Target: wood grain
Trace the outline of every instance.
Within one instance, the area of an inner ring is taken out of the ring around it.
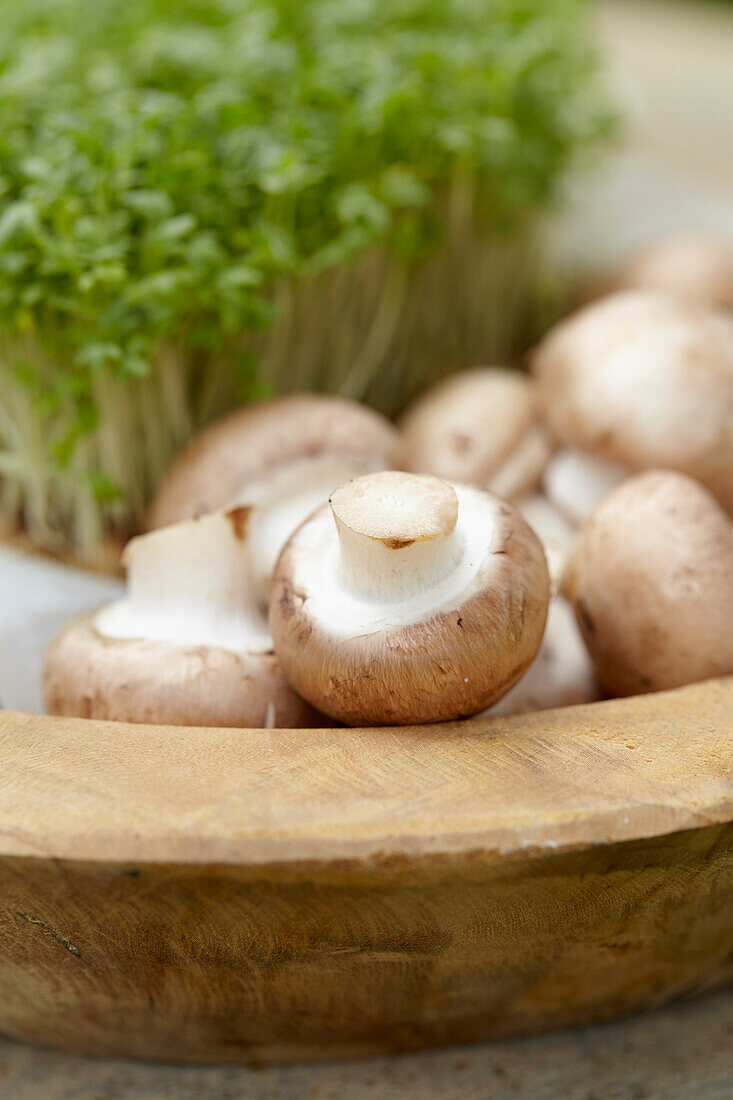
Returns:
[[[267,1061],[357,1055],[506,1035],[614,1016],[733,977],[733,681],[713,681],[681,691],[511,719],[397,730],[249,731],[141,727],[2,714],[0,726],[0,1029],[13,1036],[84,1051],[170,1059]]]

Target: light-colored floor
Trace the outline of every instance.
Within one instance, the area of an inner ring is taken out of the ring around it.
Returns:
[[[596,1027],[523,1040],[363,1062],[312,1066],[272,1067],[267,1069],[178,1067],[83,1059],[0,1040],[0,1100],[385,1100],[646,1100],[730,1100],[733,1095],[733,991],[719,992],[640,1016]]]

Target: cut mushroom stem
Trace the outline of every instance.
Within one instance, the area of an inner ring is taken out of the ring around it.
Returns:
[[[286,676],[300,694],[329,716],[354,725],[369,725],[431,722],[473,714],[508,691],[525,672],[540,645],[549,599],[548,571],[540,542],[513,506],[483,491],[426,477],[386,471],[364,477],[338,488],[331,496],[330,507],[319,510],[294,533],[279,558],[273,579],[270,619],[275,648]]]
[[[341,573],[345,587],[360,596],[392,602],[410,598],[422,589],[443,579],[455,565],[461,548],[456,533],[458,498],[453,487],[436,479],[389,472],[351,481],[336,490],[329,499],[341,548]]]
[[[257,610],[248,564],[247,530],[250,514],[249,507],[237,507],[226,511],[216,512],[200,519],[174,525],[132,540],[126,548],[122,559],[127,571],[127,595],[98,614],[97,627],[101,634],[117,638],[146,638],[186,645],[220,646],[235,652],[265,652],[272,647],[265,620]]]

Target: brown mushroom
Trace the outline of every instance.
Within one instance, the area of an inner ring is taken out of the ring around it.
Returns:
[[[702,233],[680,233],[660,240],[642,249],[624,266],[615,279],[617,289],[650,288],[668,291],[693,300],[733,310],[733,243]]]
[[[329,506],[312,515],[293,535],[282,552],[273,579],[269,626],[283,671],[297,691],[319,709],[346,723],[368,725],[431,722],[474,714],[508,691],[530,665],[542,638],[549,596],[549,576],[539,540],[512,506],[486,492],[424,476],[390,472],[361,477],[335,490]]]
[[[420,398],[406,411],[401,422],[409,469],[484,488],[508,499],[515,499],[534,490],[551,455],[548,433],[539,420],[538,406],[532,380],[517,371],[499,368],[476,368],[453,375]]]
[[[615,294],[583,309],[553,329],[537,349],[533,362],[543,409],[552,429],[565,446],[592,457],[606,474],[600,477],[602,492],[626,473],[660,467],[686,472],[711,490],[725,508],[733,511],[733,317],[722,311],[658,291],[639,290]],[[560,507],[562,499],[581,499],[565,477],[565,492],[558,494],[557,464],[563,461],[562,453],[553,460],[545,474],[545,489]],[[577,474],[578,462],[565,464]]]
[[[123,554],[129,580],[125,597],[68,625],[53,641],[45,657],[43,679],[47,710],[55,714],[144,723],[227,726],[322,726],[325,722],[287,685],[273,652],[267,624],[254,601],[247,558],[247,508],[239,508],[176,524],[133,540]]]
[[[705,488],[684,475],[667,471],[654,471],[631,478],[607,497],[580,532],[567,566],[563,588],[570,600],[602,685],[615,696],[669,689],[711,677],[733,674],[733,533],[730,520]]]

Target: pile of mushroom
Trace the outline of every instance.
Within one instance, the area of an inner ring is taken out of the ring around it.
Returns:
[[[544,415],[562,447],[545,470],[544,487],[548,497],[570,521],[581,522],[614,486],[635,472],[656,468],[676,469],[705,484],[727,510],[733,512],[733,316],[709,306],[660,291],[638,290],[615,294],[589,306],[554,328],[540,345],[532,361]]]
[[[673,687],[733,671],[733,313],[731,250],[677,241],[631,265],[617,285],[630,286],[588,306],[553,328],[532,357],[532,375],[487,366],[459,372],[414,402],[396,427],[372,410],[338,398],[301,395],[240,409],[202,432],[175,462],[150,505],[149,532],[132,540],[124,555],[129,582],[125,598],[67,627],[52,644],[45,659],[44,690],[51,713],[141,722],[247,726],[394,725],[512,714]]]

